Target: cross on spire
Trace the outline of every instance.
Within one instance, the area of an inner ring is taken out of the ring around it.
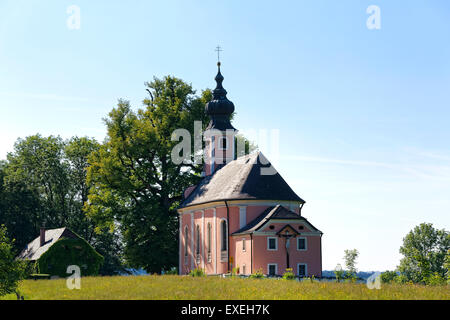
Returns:
[[[215,51],[217,52],[218,57],[218,61],[220,64],[220,52],[222,52],[223,51],[221,47],[219,46],[217,46]]]

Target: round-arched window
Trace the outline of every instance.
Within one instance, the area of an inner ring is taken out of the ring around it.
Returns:
[[[227,251],[227,225],[225,220],[224,219],[221,223],[221,250],[223,251]]]

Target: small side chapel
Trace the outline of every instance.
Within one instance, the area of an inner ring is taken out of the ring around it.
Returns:
[[[223,78],[218,61],[217,85],[213,92],[212,100],[206,104],[205,111],[211,120],[205,132],[206,139],[204,177],[198,185],[187,188],[184,193],[184,199],[178,209],[179,217],[179,270],[180,274],[187,274],[195,268],[200,268],[210,275],[231,273],[234,268],[239,274],[248,275],[260,270],[265,274],[273,276],[283,274],[287,268],[292,268],[295,275],[302,277],[321,277],[322,273],[321,231],[315,227],[301,214],[305,201],[296,194],[276,171],[271,174],[264,174],[264,168],[274,168],[261,152],[257,152],[237,158],[235,156],[237,130],[231,125],[230,116],[235,110],[234,104],[227,97],[227,91],[222,87]]]

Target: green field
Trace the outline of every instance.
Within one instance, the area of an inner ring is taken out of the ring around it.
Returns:
[[[59,299],[111,299],[130,300],[145,299],[158,300],[162,299],[237,300],[255,299],[260,300],[286,299],[291,300],[314,299],[431,299],[450,300],[450,286],[434,286],[387,284],[382,285],[380,289],[368,289],[365,284],[318,282],[303,282],[269,279],[253,279],[206,277],[172,276],[147,276],[87,277],[81,279],[81,290],[69,290],[66,286],[66,280],[26,280],[21,283],[20,290],[26,299],[44,299],[48,300]],[[16,299],[15,294],[3,297],[5,299]]]

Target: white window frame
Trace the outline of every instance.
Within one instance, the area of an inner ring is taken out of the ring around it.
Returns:
[[[242,251],[245,252],[246,252],[246,240],[244,237],[242,240]]]
[[[277,251],[278,249],[278,237],[267,237],[267,250],[270,251]],[[275,249],[271,249],[270,246],[270,239],[275,239]]]
[[[307,251],[308,247],[307,241],[307,237],[299,237],[295,238],[297,239],[296,241],[297,251]],[[299,239],[304,239],[305,241],[305,247],[304,249],[300,249],[299,246]]]
[[[218,150],[223,151],[224,151],[228,150],[229,146],[229,141],[228,136],[221,136],[218,142]],[[226,148],[223,148],[223,140],[226,140]]]
[[[278,275],[278,267],[277,263],[271,263],[267,264],[267,275],[270,276],[271,276],[270,271],[270,266],[275,266],[275,272],[274,274],[275,276]]]
[[[302,277],[307,277],[308,275],[308,267],[306,263],[298,263],[297,266],[297,275],[300,276],[301,276],[299,270],[300,272],[299,268],[301,265],[305,266],[305,275]]]

